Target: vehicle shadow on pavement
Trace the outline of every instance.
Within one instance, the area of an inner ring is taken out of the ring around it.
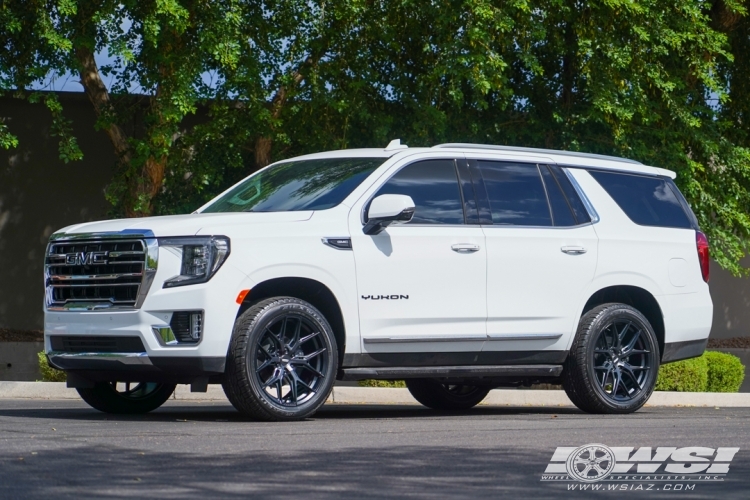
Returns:
[[[58,420],[127,421],[160,422],[177,420],[210,421],[224,420],[234,422],[253,421],[235,410],[232,406],[225,403],[198,405],[187,403],[172,402],[150,413],[138,415],[106,414],[87,407],[72,407],[68,403],[55,408],[0,408],[0,416],[23,418],[46,418]],[[304,420],[361,419],[424,419],[440,417],[479,417],[533,415],[576,415],[585,416],[588,415],[575,408],[516,407],[478,407],[470,410],[456,411],[438,411],[411,405],[326,404],[314,416]]]

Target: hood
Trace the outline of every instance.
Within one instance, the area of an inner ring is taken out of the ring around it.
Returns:
[[[55,235],[90,234],[117,232],[152,234],[157,237],[190,236],[199,233],[203,227],[211,228],[219,226],[279,224],[277,223],[305,221],[311,218],[313,211],[295,211],[293,212],[252,212],[192,214],[141,218],[120,219],[82,223],[66,227],[56,232]]]

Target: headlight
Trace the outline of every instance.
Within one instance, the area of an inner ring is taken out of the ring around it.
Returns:
[[[180,274],[169,279],[164,282],[163,288],[175,287],[207,282],[219,269],[230,253],[230,239],[223,236],[214,236],[210,237],[189,237],[159,238],[159,246],[170,247],[178,251],[181,255],[181,267]]]

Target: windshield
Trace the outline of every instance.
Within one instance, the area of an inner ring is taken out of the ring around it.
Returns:
[[[250,177],[208,206],[202,213],[231,212],[267,212],[313,210],[323,210],[336,206],[358,186],[365,178],[388,158],[331,158],[326,159],[294,161],[273,166]]]

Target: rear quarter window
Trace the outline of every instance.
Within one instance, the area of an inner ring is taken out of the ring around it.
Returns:
[[[588,171],[592,175],[633,222],[640,225],[649,226],[681,228],[694,228],[691,219],[686,212],[674,190],[673,184],[662,178],[622,173],[595,171]]]

